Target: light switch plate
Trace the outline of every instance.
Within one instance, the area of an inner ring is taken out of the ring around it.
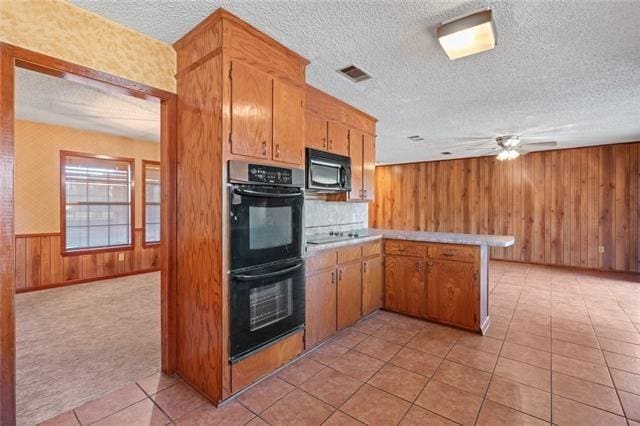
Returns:
[[[119,253],[118,256],[118,260],[120,261],[124,261],[125,256],[124,253]]]
[[[603,246],[598,246],[598,252],[601,253],[605,253],[605,247]]]

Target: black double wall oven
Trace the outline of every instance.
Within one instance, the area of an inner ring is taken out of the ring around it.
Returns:
[[[303,253],[304,215],[303,209],[305,176],[303,170],[295,168],[284,168],[254,163],[231,160],[229,164],[230,248],[231,254],[230,307],[230,360],[236,362],[259,349],[304,328],[305,314],[305,277]]]

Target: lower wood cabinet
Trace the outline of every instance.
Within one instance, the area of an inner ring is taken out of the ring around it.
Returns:
[[[390,310],[416,316],[426,317],[426,285],[425,262],[423,258],[414,256],[390,255],[386,255],[384,267],[385,271],[385,280],[384,307]]]
[[[335,250],[327,250],[315,253],[306,258],[306,306],[305,349],[313,347],[338,331],[355,323],[362,317],[382,307],[383,303],[383,267],[380,240],[358,245],[354,244]]]
[[[428,316],[439,321],[470,328],[475,328],[479,321],[479,314],[478,309],[480,305],[478,288],[479,284],[476,265],[472,263],[438,260],[430,260],[428,264],[427,289],[428,297]]]
[[[305,343],[306,347],[310,347],[322,341],[336,332],[337,328],[336,324],[337,298],[336,271],[334,267],[308,276],[306,278],[306,310]]]
[[[363,259],[362,264],[362,315],[365,316],[373,312],[378,309],[382,308],[384,295],[384,281],[382,256],[377,256]]]
[[[385,240],[384,245],[385,258],[384,269],[384,308],[389,310],[478,331],[480,330],[480,288],[479,271],[480,265],[479,248],[472,246],[465,246],[446,244],[425,243],[399,240]]]
[[[361,318],[362,312],[361,300],[362,296],[362,287],[361,260],[357,260],[338,266],[338,273],[337,304],[337,328],[340,330],[354,324],[357,320]]]

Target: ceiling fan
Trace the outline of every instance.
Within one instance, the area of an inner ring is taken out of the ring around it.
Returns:
[[[468,151],[478,150],[491,151],[498,151],[496,159],[500,161],[513,160],[517,158],[522,154],[529,152],[526,148],[547,147],[553,147],[557,146],[557,141],[527,142],[523,142],[518,135],[506,135],[497,137],[494,140],[490,139],[486,139],[486,141],[496,142],[497,146],[488,146],[469,148],[465,149]]]

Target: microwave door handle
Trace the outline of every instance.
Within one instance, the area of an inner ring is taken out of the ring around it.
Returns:
[[[340,166],[340,187],[343,188],[346,186],[346,170],[345,166]]]
[[[298,191],[291,193],[272,193],[253,190],[244,189],[238,188],[234,188],[234,194],[241,195],[253,197],[276,198],[288,198],[295,197],[303,195],[304,192]]]
[[[256,275],[233,275],[233,279],[241,281],[252,281],[271,278],[286,274],[296,270],[300,268],[304,265],[304,262],[301,262],[291,267],[282,270],[268,273]]]

